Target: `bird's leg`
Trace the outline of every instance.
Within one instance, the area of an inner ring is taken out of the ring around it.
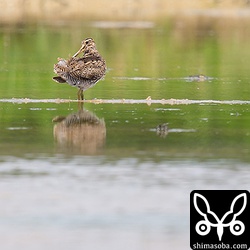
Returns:
[[[84,100],[83,90],[81,89],[79,89],[78,92],[78,100]]]
[[[84,100],[83,91],[84,90],[80,89],[78,91],[78,107],[79,111],[82,110],[83,110],[83,105],[85,103],[81,101]]]
[[[79,102],[78,100],[78,110],[81,111],[83,110],[83,107],[84,103],[83,102]]]

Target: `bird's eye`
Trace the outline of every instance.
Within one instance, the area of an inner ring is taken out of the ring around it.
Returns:
[[[91,41],[91,39],[86,39],[85,42],[85,44],[89,44]]]

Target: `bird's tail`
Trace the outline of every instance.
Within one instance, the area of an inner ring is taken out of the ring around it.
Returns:
[[[52,79],[57,82],[60,83],[65,83],[66,81],[62,78],[58,76],[54,77]]]

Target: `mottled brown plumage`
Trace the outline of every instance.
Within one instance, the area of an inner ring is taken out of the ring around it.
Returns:
[[[63,59],[58,57],[58,63],[54,65],[54,71],[58,76],[52,78],[57,82],[62,83],[67,82],[69,85],[74,86],[79,88],[78,95],[78,99],[83,99],[83,91],[84,91],[93,86],[101,79],[104,77],[106,70],[106,64],[104,59],[102,58],[97,49],[94,41],[92,38],[88,38],[84,40],[83,39],[81,48],[68,60]],[[84,53],[82,57],[77,57],[80,53]]]

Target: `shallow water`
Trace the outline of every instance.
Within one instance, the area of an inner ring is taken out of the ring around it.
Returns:
[[[250,46],[246,38],[250,31],[247,23],[233,29],[219,29],[215,22],[210,25],[200,23],[196,25],[171,20],[163,25],[152,24],[138,27],[121,27],[122,23],[109,27],[106,22],[60,25],[56,26],[42,25],[31,27],[2,27],[0,35],[2,55],[0,59],[0,198],[0,233],[1,249],[83,249],[185,249],[189,247],[189,193],[195,189],[249,189],[250,165],[250,151],[249,62]],[[76,103],[76,89],[66,85],[55,84],[51,79],[57,56],[67,57],[78,49],[81,39],[91,36],[96,40],[98,48],[107,61],[108,71],[105,79],[85,93],[85,103]],[[208,78],[196,78],[202,74]]]

